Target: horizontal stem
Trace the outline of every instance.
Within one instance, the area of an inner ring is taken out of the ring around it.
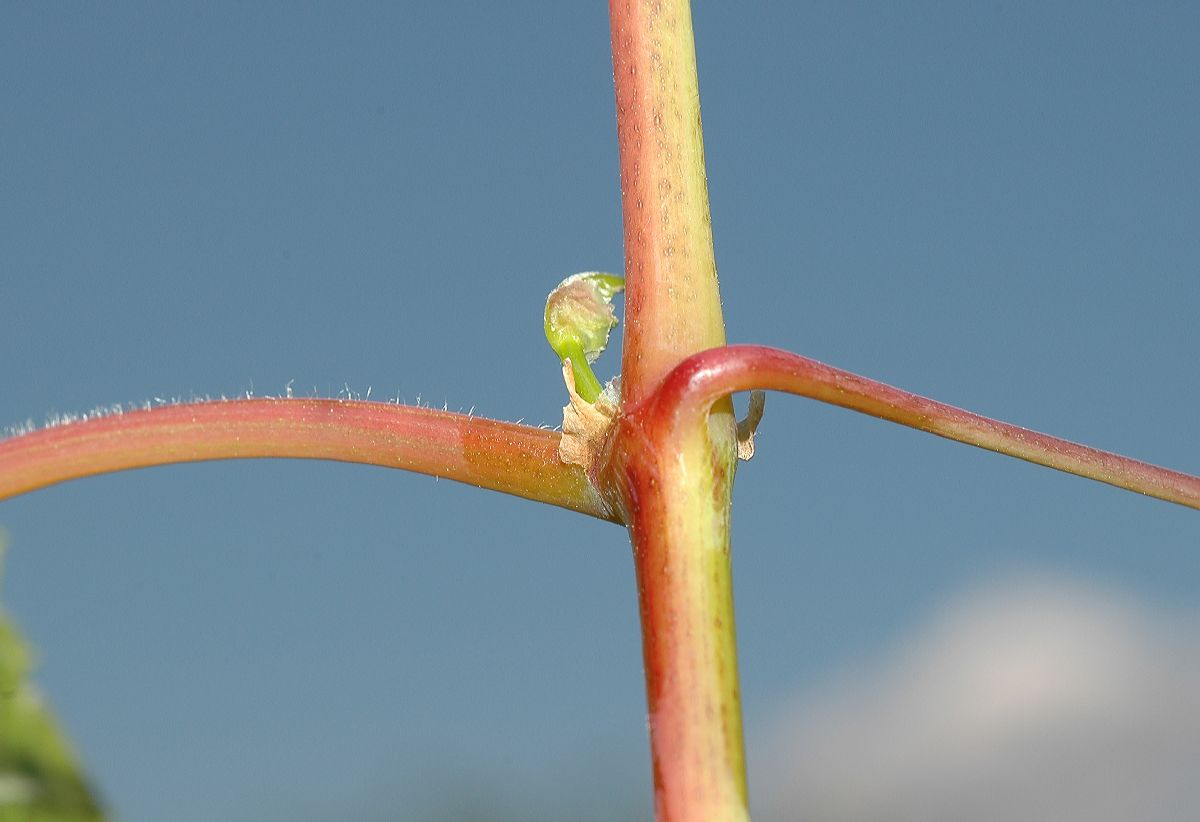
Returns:
[[[245,399],[164,406],[54,426],[0,441],[0,499],[76,478],[127,469],[182,462],[239,458],[310,458],[369,464],[415,471],[556,505],[615,522],[617,517],[595,494],[582,469],[562,463],[558,456],[558,432],[455,413],[388,403],[321,399]]]
[[[669,426],[686,426],[705,413],[714,401],[733,392],[758,388],[784,391],[833,404],[958,441],[1189,507],[1200,508],[1200,478],[1078,444],[975,414],[785,351],[761,346],[736,345],[702,351],[679,364],[664,380],[648,415]]]

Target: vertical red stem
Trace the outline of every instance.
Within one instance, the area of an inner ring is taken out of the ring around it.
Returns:
[[[685,0],[610,0],[626,258],[625,336],[622,369],[622,416],[608,468],[610,480],[624,493],[638,577],[657,813],[661,822],[746,819],[746,789],[734,635],[729,543],[729,515],[734,462],[734,422],[728,398],[669,440],[646,438],[656,427],[638,409],[647,408],[663,378],[685,357],[725,343],[712,242],[690,7]]]
[[[686,0],[611,0],[610,7],[624,227],[626,285],[622,388],[626,401],[638,402],[683,356],[725,344],[713,250],[701,130],[699,96],[690,9]]]

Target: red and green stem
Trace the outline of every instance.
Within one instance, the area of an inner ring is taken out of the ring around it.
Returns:
[[[400,468],[454,480],[568,508],[611,521],[617,516],[603,503],[578,467],[563,464],[558,456],[558,432],[449,412],[387,403],[321,399],[245,399],[164,406],[55,426],[0,441],[0,499],[76,478],[133,468],[205,460],[270,457],[323,459]]]
[[[729,518],[736,449],[735,424],[730,400],[722,398],[672,442],[654,437],[642,418],[630,412],[653,398],[661,380],[687,356],[725,344],[713,249],[699,106],[699,93],[690,9],[687,0],[610,0],[610,9],[625,248],[625,329],[621,383],[623,409],[599,483],[618,497],[626,513],[637,574],[657,817],[661,822],[746,819],[748,814],[733,613]]]
[[[756,345],[734,345],[702,352],[680,363],[663,382],[644,415],[653,422],[653,439],[672,443],[694,428],[714,402],[733,392],[758,388],[792,393],[863,413],[950,439],[1193,508],[1200,508],[1200,478],[1005,423],[927,398],[785,351]]]

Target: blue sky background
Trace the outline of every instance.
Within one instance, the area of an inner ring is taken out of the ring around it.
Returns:
[[[605,3],[5,5],[0,22],[0,425],[148,399],[246,393],[363,394],[555,425],[565,393],[540,327],[544,295],[566,274],[622,265],[611,63]],[[431,478],[360,466],[263,460],[161,468],[74,482],[0,505],[9,541],[4,600],[43,654],[39,678],[122,820],[649,818],[650,789],[633,572],[626,537],[617,527]],[[694,11],[716,249],[730,341],[774,344],[993,416],[1192,472],[1199,472],[1200,112],[1195,95],[1200,12],[1194,4],[698,4]],[[769,397],[756,458],[738,476],[733,545],[752,787],[780,713],[839,673],[903,645],[946,601],[1010,576],[1043,575],[1113,591],[1156,613],[1200,614],[1200,521],[1194,513],[792,397]]]

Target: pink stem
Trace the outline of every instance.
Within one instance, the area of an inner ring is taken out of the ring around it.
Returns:
[[[738,345],[706,350],[683,361],[665,378],[658,392],[650,399],[646,414],[658,424],[672,427],[692,425],[717,400],[733,392],[758,388],[784,391],[819,400],[989,450],[1193,508],[1200,508],[1200,478],[1068,441],[974,414],[792,353],[761,346]]]
[[[560,506],[612,521],[619,519],[594,492],[582,470],[558,460],[558,432],[454,413],[385,403],[319,399],[248,399],[165,406],[55,426],[0,441],[0,499],[76,478],[132,468],[204,460],[267,457],[328,459],[407,469]]]

